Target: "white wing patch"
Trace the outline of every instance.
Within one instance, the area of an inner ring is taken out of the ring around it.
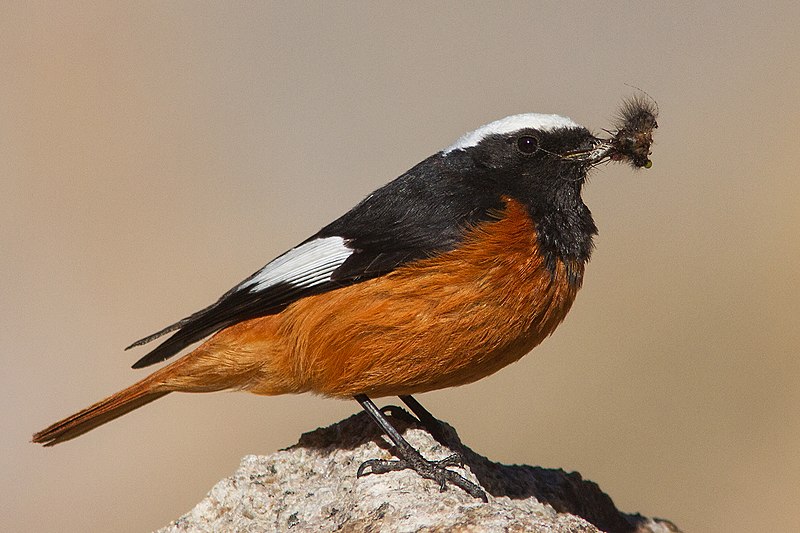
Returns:
[[[509,116],[490,123],[462,136],[452,145],[442,152],[446,154],[454,150],[465,149],[479,144],[481,140],[491,135],[498,134],[505,134],[524,129],[536,129],[542,131],[549,131],[560,128],[577,128],[582,127],[569,118],[553,114],[543,114],[529,113]]]
[[[256,292],[281,283],[288,283],[297,287],[313,287],[330,280],[331,275],[354,251],[347,247],[343,238],[336,236],[316,239],[290,250],[272,261],[250,278],[241,284],[239,288]]]

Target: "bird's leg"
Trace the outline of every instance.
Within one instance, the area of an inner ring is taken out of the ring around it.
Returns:
[[[449,446],[448,438],[446,438],[442,423],[437,419],[423,406],[414,398],[410,395],[401,395],[399,397],[416,416],[423,425],[436,440],[442,444]]]
[[[414,424],[422,424],[425,429],[440,443],[452,449],[452,439],[448,437],[448,433],[441,421],[435,417],[411,395],[400,395],[399,397],[414,414],[417,418],[401,407],[393,405],[388,405],[381,408],[381,413]],[[454,455],[461,455],[456,451]],[[460,461],[463,465],[463,456]]]
[[[453,471],[447,470],[447,466],[464,466],[459,455],[452,455],[440,461],[430,461],[424,458],[414,447],[410,445],[390,423],[376,406],[366,395],[361,394],[354,397],[371,418],[391,440],[395,448],[399,460],[385,460],[373,459],[362,463],[357,472],[357,478],[369,473],[380,474],[407,469],[413,469],[422,477],[436,481],[439,485],[440,491],[444,491],[448,482],[460,488],[472,496],[487,502],[487,496],[481,488]]]

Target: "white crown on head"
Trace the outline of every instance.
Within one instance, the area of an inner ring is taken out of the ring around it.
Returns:
[[[561,128],[578,128],[582,127],[569,118],[553,114],[546,114],[528,113],[509,116],[490,123],[462,136],[452,145],[442,152],[446,154],[454,150],[465,149],[479,144],[481,140],[491,135],[498,134],[505,134],[524,129],[534,129],[542,131],[549,131]]]

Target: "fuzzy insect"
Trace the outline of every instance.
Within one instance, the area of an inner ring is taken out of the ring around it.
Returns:
[[[648,158],[651,153],[650,148],[653,142],[653,130],[657,128],[658,105],[651,99],[639,95],[635,95],[624,101],[616,117],[614,130],[606,130],[612,137],[608,142],[608,150],[607,157],[614,161],[622,161],[626,160],[635,168],[650,168],[653,162]]]
[[[604,130],[611,138],[596,138],[593,146],[587,149],[579,149],[559,156],[563,158],[584,161],[596,165],[610,160],[620,162],[627,161],[633,168],[652,168],[652,161],[648,158],[651,153],[650,148],[653,142],[653,132],[657,127],[658,106],[652,98],[636,95],[628,99],[624,100],[614,120],[614,129]]]

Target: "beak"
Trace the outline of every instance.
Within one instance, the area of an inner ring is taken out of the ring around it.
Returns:
[[[563,158],[592,164],[597,163],[610,156],[614,149],[613,147],[612,140],[609,140],[592,137],[579,148],[562,154]]]

